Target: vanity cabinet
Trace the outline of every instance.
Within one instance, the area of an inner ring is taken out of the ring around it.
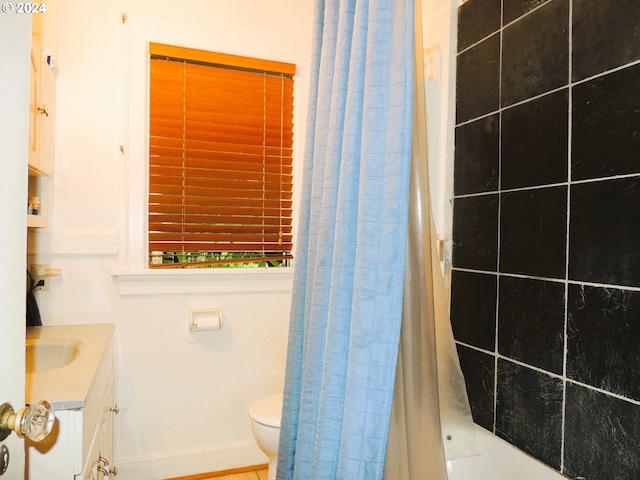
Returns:
[[[27,474],[25,480],[57,479],[74,480],[100,480],[113,479],[118,472],[113,463],[113,423],[117,408],[114,403],[113,336],[113,326],[106,324],[84,326],[34,327],[28,329],[27,340],[57,338],[71,339],[78,342],[78,351],[73,361],[67,365],[59,368],[37,372],[27,376],[27,402],[31,403],[40,398],[49,398],[55,412],[56,420],[52,433],[40,443],[26,442],[26,462]]]
[[[53,70],[48,63],[42,52],[34,41],[31,53],[31,64],[29,130],[29,198],[38,197],[41,205],[37,215],[28,214],[28,227],[47,227],[48,189],[48,178],[54,174],[54,138],[56,87],[56,78]]]

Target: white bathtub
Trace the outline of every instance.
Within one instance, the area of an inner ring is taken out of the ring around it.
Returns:
[[[481,455],[446,462],[449,480],[565,480],[569,478],[517,449],[503,440],[491,434],[481,427],[476,426],[478,443]]]

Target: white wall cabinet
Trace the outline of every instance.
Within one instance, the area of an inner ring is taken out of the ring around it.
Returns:
[[[31,54],[31,64],[32,68],[30,102],[30,125],[29,148],[29,169],[31,174],[36,175],[52,176],[54,169],[54,135],[55,113],[55,97],[56,81],[55,74],[40,49],[34,44]]]
[[[48,223],[48,178],[54,174],[54,156],[56,79],[55,74],[41,51],[34,42],[31,53],[31,63],[30,106],[29,119],[30,123],[29,138],[29,198],[38,197],[40,201],[40,209],[37,215],[28,214],[28,227],[46,227]]]

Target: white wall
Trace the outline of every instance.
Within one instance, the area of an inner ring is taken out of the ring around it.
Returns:
[[[116,398],[121,412],[116,418],[115,455],[122,479],[158,479],[267,462],[253,442],[246,412],[254,399],[282,390],[290,300],[291,274],[276,274],[258,277],[244,272],[197,276],[196,285],[178,277],[162,276],[162,288],[149,287],[148,278],[112,276],[118,265],[125,185],[128,163],[141,161],[120,152],[121,144],[128,154],[128,142],[144,134],[144,127],[129,129],[126,119],[129,69],[127,48],[130,25],[122,22],[123,11],[138,21],[171,25],[193,32],[201,31],[213,39],[208,47],[226,53],[263,56],[265,45],[279,45],[270,52],[271,59],[296,63],[296,162],[300,162],[303,146],[313,2],[290,0],[192,0],[185,2],[152,0],[89,1],[56,0],[36,22],[42,48],[55,50],[57,61],[57,92],[55,170],[48,199],[49,227],[30,234],[29,263],[47,263],[62,270],[62,276],[51,280],[50,290],[36,293],[44,325],[113,322],[116,326]],[[224,328],[197,341],[187,333],[188,308],[219,305],[223,308]],[[145,293],[132,294],[120,287],[141,287]]]
[[[191,0],[183,2],[152,0],[85,1],[57,0],[37,22],[43,48],[55,49],[57,60],[56,166],[49,200],[50,226],[30,235],[30,262],[46,263],[63,271],[62,277],[51,279],[51,290],[37,293],[44,325],[113,322],[116,326],[116,396],[121,412],[116,418],[115,455],[122,479],[158,479],[266,462],[266,457],[253,445],[246,412],[252,400],[282,389],[290,297],[290,275],[253,278],[222,275],[201,277],[197,286],[165,276],[158,288],[134,276],[131,288],[165,293],[120,294],[131,278],[112,275],[121,256],[124,193],[127,168],[139,159],[128,157],[127,98],[128,90],[127,25],[122,23],[122,11],[137,19],[155,19],[213,32],[212,38],[244,38],[229,45],[222,40],[221,52],[247,55],[260,37],[263,42],[289,46],[273,50],[273,59],[297,63],[295,133],[298,166],[302,155],[313,2],[309,0]],[[439,237],[447,237],[452,147],[452,53],[451,26],[459,0],[424,0],[425,48],[439,42],[442,50],[442,76],[440,82],[427,82],[432,191]],[[191,342],[186,328],[188,308],[221,304],[226,326],[205,341]],[[251,283],[250,291],[243,291],[242,285]]]
[[[425,91],[427,107],[429,171],[433,214],[438,239],[445,241],[444,245],[445,271],[449,266],[452,223],[453,164],[455,112],[455,83],[457,15],[457,9],[461,2],[460,0],[422,0],[423,42],[426,51],[435,48],[439,49],[439,66],[437,78],[433,80],[425,79]]]

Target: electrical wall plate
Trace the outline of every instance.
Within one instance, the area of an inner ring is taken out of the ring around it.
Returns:
[[[30,272],[34,282],[34,286],[33,290],[49,290],[49,278],[45,274],[46,270],[50,268],[48,264],[32,264],[30,267]]]

